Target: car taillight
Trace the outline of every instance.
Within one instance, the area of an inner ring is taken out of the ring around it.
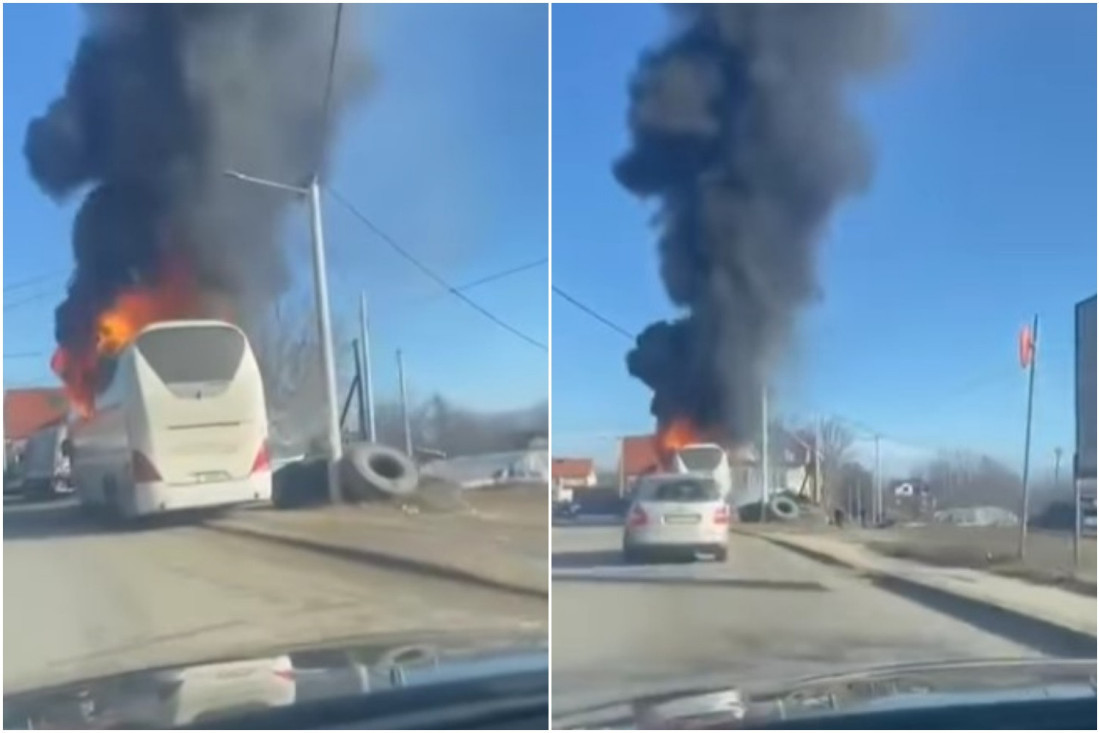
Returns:
[[[648,517],[644,509],[639,506],[635,506],[631,512],[628,519],[628,525],[631,527],[635,527],[645,525],[648,521]]]
[[[728,506],[722,505],[716,509],[714,517],[714,522],[718,524],[728,524],[730,521],[730,511]]]
[[[251,471],[253,473],[270,470],[270,463],[268,447],[265,439],[265,441],[261,444],[254,461]]]
[[[153,464],[148,457],[138,451],[132,451],[131,466],[132,476],[135,483],[145,483],[158,482],[162,480],[161,476]]]

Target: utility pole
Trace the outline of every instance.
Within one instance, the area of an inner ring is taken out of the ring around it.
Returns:
[[[761,394],[761,417],[762,423],[761,446],[761,477],[762,481],[761,504],[761,512],[760,521],[765,522],[767,517],[770,483],[770,475],[769,430],[768,389],[764,384]]]
[[[1061,447],[1054,447],[1054,453],[1055,461],[1053,483],[1053,487],[1055,494],[1059,489],[1059,470],[1063,451]]]
[[[328,426],[329,457],[328,472],[330,501],[334,504],[340,503],[341,497],[338,464],[342,456],[342,439],[336,411],[336,375],[327,281],[325,247],[322,222],[319,182],[315,176],[311,181],[308,189],[311,221],[314,279],[318,326],[321,338],[322,364],[325,381],[325,396],[328,409]]]
[[[366,440],[367,429],[363,381],[363,368],[360,353],[360,345],[358,339],[354,339],[352,345],[355,367],[355,376],[354,383],[358,409],[358,420],[360,439]]]
[[[225,175],[241,181],[288,192],[296,196],[306,198],[309,206],[315,295],[321,350],[322,372],[324,376],[324,393],[329,454],[328,471],[329,496],[332,503],[339,503],[341,499],[339,480],[338,462],[342,456],[342,442],[335,373],[335,364],[327,282],[325,248],[321,211],[320,186],[315,176],[305,188],[252,176],[232,170],[225,170]]]
[[[1019,521],[1019,532],[1017,553],[1020,559],[1025,558],[1025,552],[1029,507],[1029,489],[1030,457],[1034,388],[1037,354],[1039,319],[1035,313],[1029,335],[1025,330],[1021,342],[1021,355],[1024,366],[1029,369],[1027,395],[1027,402],[1022,479],[1022,503]]]
[[[376,442],[375,403],[373,389],[369,327],[366,290],[360,294],[360,339],[361,357],[363,368],[360,396],[367,417],[367,421],[364,427],[365,433],[363,438],[371,442]]]
[[[406,454],[411,458],[413,454],[413,448],[411,432],[409,408],[404,367],[403,354],[401,350],[397,350],[397,361],[404,437]]]
[[[874,526],[879,526],[882,520],[883,510],[883,498],[881,492],[881,471],[880,448],[880,435],[874,434],[875,455],[874,494],[872,498],[872,508],[873,522]]]

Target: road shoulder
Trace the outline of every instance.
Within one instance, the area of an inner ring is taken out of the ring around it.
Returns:
[[[235,512],[205,523],[209,529],[340,557],[394,570],[472,583],[497,590],[542,598],[548,597],[548,543],[545,522],[511,517],[506,514],[479,512],[444,514],[409,514],[389,508],[365,507],[330,507],[288,512],[261,510]]]
[[[971,569],[933,566],[881,555],[857,542],[849,541],[837,535],[786,532],[746,525],[734,529],[738,533],[755,536],[823,562],[844,567],[861,573],[888,578],[895,582],[919,586],[1036,620],[1073,633],[1096,637],[1096,598],[1053,587],[1043,587],[1024,581]]]

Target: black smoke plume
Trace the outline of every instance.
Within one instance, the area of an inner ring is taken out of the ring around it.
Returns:
[[[282,212],[292,201],[287,195],[229,179],[222,171],[231,169],[302,186],[322,164],[340,112],[367,86],[367,66],[358,48],[352,7],[345,8],[329,117],[324,115],[323,98],[333,39],[335,5],[119,4],[85,6],[88,22],[62,95],[26,130],[25,153],[33,177],[48,194],[58,199],[88,191],[74,223],[72,247],[76,266],[66,298],[56,311],[57,344],[80,354],[94,344],[96,316],[110,306],[122,288],[154,283],[166,258],[188,262],[203,289],[232,300],[241,319],[286,288],[288,273],[276,236]]]
[[[649,325],[626,358],[629,372],[653,389],[652,412],[662,426],[674,418],[688,418],[705,430],[738,442],[752,439],[759,424],[761,388],[790,336],[798,311],[817,294],[814,245],[838,200],[867,186],[871,169],[868,144],[846,106],[847,81],[892,61],[898,45],[888,5],[752,5],[678,5],[671,8],[675,28],[668,43],[643,55],[630,87],[629,123],[633,145],[613,168],[618,181],[634,195],[657,198],[661,275],[670,300],[687,311],[680,320]]]

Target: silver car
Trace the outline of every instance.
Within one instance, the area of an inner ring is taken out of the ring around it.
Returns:
[[[731,512],[714,479],[686,474],[658,474],[644,477],[638,480],[626,519],[623,541],[623,553],[627,562],[635,562],[650,557],[673,554],[693,557],[699,553],[712,554],[719,562],[727,559],[728,537]]]

